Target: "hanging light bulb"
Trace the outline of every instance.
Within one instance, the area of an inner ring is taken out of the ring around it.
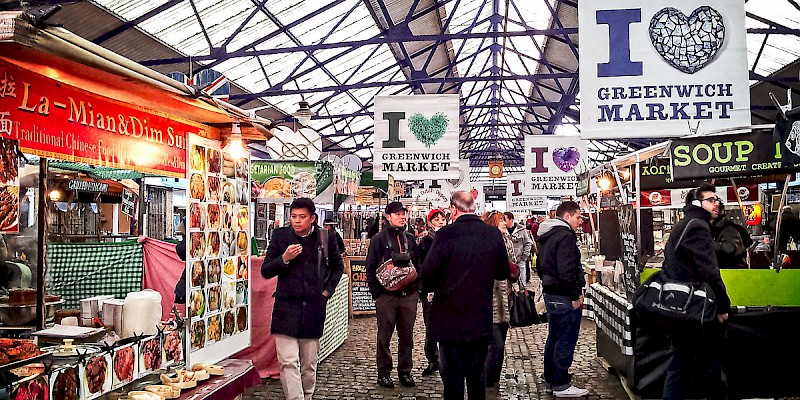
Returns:
[[[611,187],[612,183],[610,179],[606,176],[605,176],[598,180],[598,187],[603,191],[607,191]]]
[[[50,190],[49,196],[50,200],[54,202],[57,202],[60,198],[60,191],[56,189],[55,189],[51,191]]]
[[[243,157],[244,153],[244,149],[239,121],[235,121],[232,126],[231,131],[229,138],[228,150],[235,159],[239,159]]]
[[[304,101],[300,101],[298,104],[299,108],[293,115],[298,121],[302,125],[308,125],[310,122],[313,115],[315,114],[310,110],[308,102]]]

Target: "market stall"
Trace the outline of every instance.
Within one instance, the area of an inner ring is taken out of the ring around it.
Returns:
[[[660,395],[669,354],[669,342],[662,332],[652,332],[639,325],[631,304],[633,292],[664,261],[661,252],[668,239],[671,227],[680,217],[678,209],[682,208],[687,191],[705,180],[717,184],[717,195],[742,225],[750,227],[754,245],[749,248],[749,269],[739,269],[720,264],[720,271],[733,307],[727,326],[724,367],[731,396],[740,397],[798,396],[798,386],[791,383],[791,372],[777,366],[790,362],[800,355],[792,344],[792,333],[800,320],[800,302],[795,295],[800,269],[786,269],[789,263],[773,263],[776,248],[766,247],[766,243],[775,243],[775,231],[760,235],[768,229],[760,211],[767,207],[766,196],[760,194],[765,182],[788,182],[787,173],[797,170],[781,165],[779,150],[769,130],[755,130],[678,139],[628,155],[591,171],[598,180],[608,179],[599,195],[599,257],[587,259],[587,271],[596,276],[597,283],[590,284],[586,295],[596,323],[598,355],[622,375],[635,392],[645,397]],[[672,157],[666,164],[659,156],[666,153]],[[630,172],[628,182],[619,171],[624,169]],[[712,150],[721,148],[730,151],[727,155]],[[775,148],[775,152],[753,150]],[[760,253],[768,253],[771,257],[759,257]]]

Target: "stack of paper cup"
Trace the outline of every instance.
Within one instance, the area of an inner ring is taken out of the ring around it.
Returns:
[[[118,333],[122,332],[123,324],[123,311],[124,299],[110,299],[108,300],[104,300],[103,305],[103,314],[102,318],[104,326]]]

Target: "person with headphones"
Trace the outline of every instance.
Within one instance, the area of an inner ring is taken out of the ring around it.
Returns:
[[[685,282],[705,282],[710,285],[714,293],[717,305],[717,323],[705,325],[701,331],[690,331],[674,330],[669,333],[671,344],[671,359],[667,370],[663,391],[663,399],[670,400],[706,397],[710,399],[725,397],[725,382],[721,365],[724,333],[724,323],[728,317],[730,302],[725,285],[720,275],[710,224],[711,219],[719,216],[720,200],[716,194],[716,189],[712,184],[704,183],[697,188],[690,191],[686,197],[685,216],[674,227],[665,248],[665,258],[662,271],[670,278]],[[700,376],[691,379],[689,375],[692,366],[696,366]],[[691,387],[690,379],[696,383],[695,387]]]

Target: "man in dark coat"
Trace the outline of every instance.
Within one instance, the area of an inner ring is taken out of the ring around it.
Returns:
[[[729,217],[724,214],[723,204],[719,203],[719,216],[711,221],[711,232],[714,239],[714,248],[718,261],[719,268],[748,268],[747,257],[747,249],[753,242],[749,233],[744,227],[736,223]]]
[[[429,318],[428,328],[433,339],[439,343],[440,359],[440,372],[444,385],[444,400],[464,399],[464,383],[466,379],[469,400],[485,399],[484,365],[493,331],[493,292],[495,280],[509,279],[509,260],[504,240],[498,229],[485,223],[475,213],[474,197],[466,191],[458,191],[452,194],[450,207],[452,224],[440,229],[435,238],[422,269],[422,292],[434,292]]]
[[[781,251],[785,251],[791,238],[796,245],[800,246],[800,219],[792,211],[791,206],[785,206],[782,212],[780,230],[778,238],[779,248]]]
[[[720,201],[713,185],[705,183],[688,193],[684,209],[685,217],[676,224],[665,247],[665,258],[662,271],[670,278],[685,282],[705,282],[710,285],[715,295],[717,318],[719,323],[704,327],[702,331],[674,331],[670,333],[672,357],[666,373],[663,394],[663,399],[670,400],[692,398],[724,398],[724,381],[722,377],[721,356],[724,330],[722,324],[728,317],[730,301],[720,274],[709,224],[712,218],[718,218]],[[696,366],[703,373],[693,379],[698,382],[697,388],[691,388],[689,384],[692,366]],[[691,393],[692,389],[703,391],[706,393]]]
[[[414,235],[406,231],[407,209],[399,202],[393,202],[388,204],[385,210],[385,228],[371,239],[366,260],[367,282],[376,306],[377,332],[377,343],[376,358],[378,373],[378,385],[387,388],[393,388],[394,384],[390,376],[393,362],[390,347],[390,341],[396,328],[398,336],[398,376],[402,385],[409,387],[415,386],[415,382],[411,374],[413,363],[412,351],[413,347],[413,329],[417,313],[417,304],[419,300],[419,282],[414,282],[402,290],[388,291],[377,279],[377,270],[380,265],[389,260],[395,259],[392,255],[407,254],[415,269],[419,268],[419,255]]]
[[[323,332],[327,301],[332,295],[343,273],[343,262],[334,236],[317,226],[314,203],[309,199],[297,199],[290,205],[291,227],[276,228],[269,243],[261,270],[264,278],[278,277],[271,327],[271,332],[275,337],[278,360],[281,366],[281,382],[286,400],[297,400],[310,399],[314,392],[320,339]]]
[[[539,242],[539,253],[537,259],[537,271],[542,281],[545,305],[548,313],[548,333],[544,356],[544,374],[546,390],[552,390],[555,397],[580,397],[588,394],[588,390],[576,387],[571,384],[571,376],[568,371],[572,362],[579,334],[584,296],[583,291],[585,284],[584,273],[580,260],[580,253],[577,243],[576,229],[581,225],[582,219],[579,205],[572,201],[564,201],[555,211],[556,217],[542,222],[538,228]]]

